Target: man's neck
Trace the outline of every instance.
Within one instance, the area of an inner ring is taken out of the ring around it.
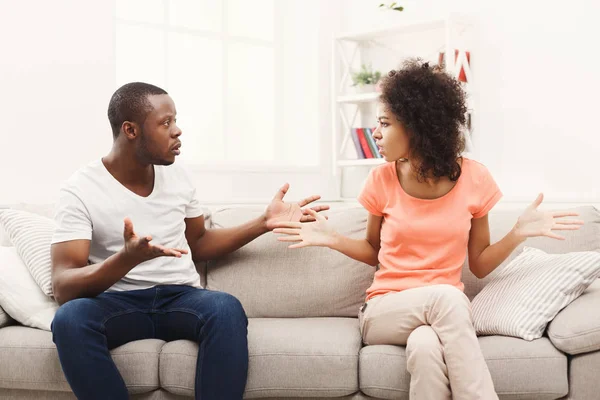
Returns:
[[[102,158],[102,162],[109,172],[120,182],[125,185],[136,185],[152,183],[154,182],[154,169],[152,164],[148,164],[140,163],[135,156],[128,152],[126,152],[114,147],[109,154]]]

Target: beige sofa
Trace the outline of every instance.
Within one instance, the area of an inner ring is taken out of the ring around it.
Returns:
[[[396,346],[362,346],[356,315],[366,289],[372,281],[374,269],[326,249],[316,248],[289,250],[268,233],[226,258],[203,266],[203,282],[211,289],[229,292],[241,299],[249,318],[249,372],[245,398],[279,398],[408,399],[409,375],[406,371],[405,348]],[[479,338],[500,399],[554,399],[565,398],[583,400],[600,398],[600,308],[600,282],[596,282],[579,298],[561,312],[549,326],[547,337],[529,342],[516,338],[495,336]],[[62,372],[50,332],[14,325],[0,329],[0,399],[74,399]],[[187,341],[165,342],[158,340],[144,340],[127,344],[111,351],[134,399],[181,399],[193,396],[197,344]],[[568,240],[562,242],[543,239],[532,239],[526,243],[552,253],[587,250],[600,250],[600,213],[592,207],[583,207],[579,209],[587,224],[579,232],[567,233]],[[330,211],[330,221],[342,232],[358,238],[364,235],[366,215],[362,208],[351,207]],[[236,225],[257,215],[258,209],[235,207],[212,212],[212,225],[224,227]],[[517,218],[517,212],[493,212],[490,217],[493,241],[507,232]],[[463,276],[467,294],[472,298],[490,278],[478,282],[465,267]]]

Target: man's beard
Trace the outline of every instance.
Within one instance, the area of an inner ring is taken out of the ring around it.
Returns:
[[[163,159],[153,154],[149,149],[148,145],[148,141],[146,137],[143,129],[141,129],[140,134],[140,143],[136,151],[136,155],[139,160],[144,163],[155,165],[169,165],[173,164],[173,161]]]

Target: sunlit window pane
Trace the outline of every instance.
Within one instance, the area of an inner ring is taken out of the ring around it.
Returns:
[[[221,161],[225,158],[222,119],[223,121],[222,41],[204,38],[188,34],[170,33],[168,37],[168,90],[175,102],[178,114],[178,124],[184,133],[181,138],[183,143],[181,157],[191,163],[205,163],[213,161]]]
[[[165,8],[163,0],[115,0],[116,8],[116,17],[129,21],[131,21],[160,24],[164,23]]]
[[[230,35],[273,41],[274,35],[274,0],[227,0],[227,11],[228,21],[227,19],[228,32]]]
[[[222,14],[223,0],[169,0],[169,22],[171,26],[208,31],[219,32],[222,30]]]
[[[164,86],[165,70],[165,59],[164,32],[160,29],[149,28],[144,26],[134,26],[123,24],[117,24],[116,31],[116,74],[117,86],[134,81],[140,81],[150,83],[159,86]]]
[[[227,84],[227,90],[226,94],[227,104],[226,112],[227,158],[232,162],[244,162],[269,163],[274,160],[274,61],[273,48],[253,46],[242,44],[230,44],[228,49]]]

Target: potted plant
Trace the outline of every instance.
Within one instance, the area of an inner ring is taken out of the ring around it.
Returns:
[[[362,63],[360,70],[352,74],[353,87],[355,88],[357,92],[365,93],[366,92],[376,92],[376,85],[379,81],[381,77],[381,73],[378,71],[373,71],[370,65],[368,66]]]

